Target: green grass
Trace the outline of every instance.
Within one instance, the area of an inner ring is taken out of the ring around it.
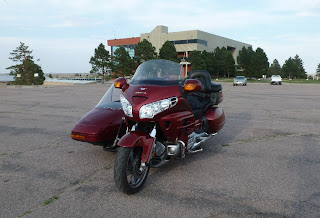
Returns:
[[[320,84],[320,80],[316,80],[308,79],[310,80],[302,79],[293,79],[291,80],[283,79],[283,82],[286,83],[294,83],[309,84]]]
[[[5,156],[9,154],[6,153],[1,153],[0,156]]]
[[[320,80],[316,80],[308,79],[310,80],[302,79],[293,79],[289,81],[288,79],[283,79],[283,83],[290,83],[307,84],[320,84]],[[214,79],[212,79],[212,82],[218,83],[223,82],[229,83],[233,83],[233,78],[218,78],[218,80]],[[260,80],[251,79],[247,79],[247,82],[250,83],[270,83],[271,80],[270,79]]]
[[[248,79],[247,82],[250,83],[270,83],[270,80],[266,79],[264,80],[260,80]]]
[[[112,166],[107,166],[103,168],[106,170],[108,170],[112,168]]]
[[[43,202],[43,205],[47,205],[53,202],[58,199],[60,198],[58,196],[54,196],[49,199]]]
[[[23,217],[24,216],[32,213],[34,211],[28,211],[24,212],[21,216],[18,217]]]
[[[231,146],[228,144],[224,144],[221,146]]]

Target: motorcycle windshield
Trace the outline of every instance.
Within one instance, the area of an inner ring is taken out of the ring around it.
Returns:
[[[183,67],[179,64],[175,62],[167,60],[159,59],[153,59],[155,60],[150,60],[143,63],[138,67],[130,83],[130,84],[135,85],[145,85],[147,84],[164,86],[177,85],[184,79]]]
[[[120,95],[122,92],[122,90],[120,89],[116,89],[113,84],[111,86],[99,102],[96,106],[96,108],[111,109],[122,109],[121,106],[120,99]]]

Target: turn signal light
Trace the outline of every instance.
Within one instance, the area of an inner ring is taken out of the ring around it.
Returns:
[[[184,86],[184,90],[187,91],[191,91],[195,90],[196,86],[196,84],[194,84],[188,83],[190,84],[185,84]]]
[[[119,81],[117,82],[115,82],[114,85],[115,88],[120,88],[121,86],[121,82]]]
[[[85,136],[76,134],[71,134],[72,139],[77,140],[85,140]]]

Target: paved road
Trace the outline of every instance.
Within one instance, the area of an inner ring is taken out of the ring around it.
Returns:
[[[221,105],[225,110],[227,122],[223,130],[205,145],[204,151],[189,156],[186,160],[172,162],[159,169],[152,169],[143,190],[134,196],[125,195],[117,190],[113,180],[113,164],[116,154],[105,152],[99,147],[71,140],[70,131],[78,120],[97,103],[107,89],[104,85],[80,85],[45,88],[0,88],[0,217],[167,217],[320,217],[320,85],[285,84],[281,86],[265,84],[250,84],[246,87],[234,87],[230,84],[223,84],[224,100]]]

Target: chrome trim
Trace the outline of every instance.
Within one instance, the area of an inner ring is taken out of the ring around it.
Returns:
[[[182,144],[181,152],[181,156],[183,160],[185,157],[185,149],[186,147],[184,142],[180,140],[176,141]]]

